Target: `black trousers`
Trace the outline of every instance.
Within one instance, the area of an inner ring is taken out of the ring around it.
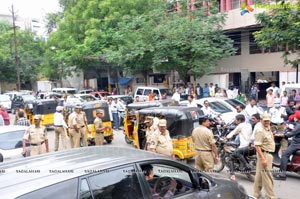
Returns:
[[[281,171],[283,176],[286,176],[286,172],[287,168],[288,160],[291,155],[298,150],[300,150],[300,144],[292,144],[288,146],[286,150],[282,155],[281,159],[280,170]]]
[[[256,154],[256,152],[255,148],[254,148],[250,150],[247,145],[247,147],[244,147],[236,149],[231,156],[230,165],[229,163],[230,170],[230,174],[233,175],[234,175],[234,159],[237,159],[246,166],[247,166],[248,163],[246,159],[246,156],[251,156]]]

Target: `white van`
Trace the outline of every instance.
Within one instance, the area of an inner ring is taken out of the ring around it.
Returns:
[[[160,100],[162,99],[162,95],[165,93],[167,94],[167,99],[171,98],[172,96],[172,94],[168,88],[164,88],[150,87],[138,87],[135,92],[134,98],[136,98],[136,96],[139,96],[139,100],[142,101],[149,101],[148,95],[151,90],[154,94],[155,96],[155,99]]]
[[[77,89],[73,88],[54,88],[53,87],[52,92],[54,92],[62,94],[74,94],[78,93]]]
[[[286,84],[283,86],[282,87],[280,91],[280,96],[283,96],[283,91],[287,91],[287,96],[290,96],[292,94],[292,90],[296,90],[296,93],[300,93],[300,85],[299,83],[297,84]]]

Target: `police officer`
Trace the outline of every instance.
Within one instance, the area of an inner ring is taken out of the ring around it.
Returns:
[[[144,122],[146,125],[146,135],[145,140],[146,138],[145,143],[146,141],[145,146],[144,150],[145,148],[145,150],[149,150],[149,146],[150,144],[151,138],[153,135],[156,129],[155,128],[153,125],[153,117],[151,116],[147,116]]]
[[[94,121],[95,137],[94,136],[96,146],[103,145],[104,139],[104,131],[111,128],[110,126],[103,126],[102,118],[104,117],[104,110],[100,109],[97,109],[96,112],[96,117]]]
[[[85,132],[86,129],[90,134],[90,132],[87,125],[87,121],[85,113],[81,111],[81,107],[82,108],[80,105],[76,105],[73,113],[71,114],[70,114],[68,122],[69,123],[70,131],[71,146],[72,148],[76,148],[80,147],[80,138],[82,138],[83,146],[88,146],[86,137]]]
[[[266,198],[271,199],[276,198],[273,189],[273,180],[271,172],[272,168],[273,157],[271,153],[275,151],[275,144],[273,135],[271,130],[270,123],[271,119],[269,113],[263,113],[261,116],[262,125],[257,128],[254,133],[255,137],[254,142],[257,153],[257,157],[256,172],[254,184],[254,197],[259,198],[261,197],[261,191],[264,187],[266,194]]]
[[[151,139],[149,149],[150,147],[150,151],[165,155],[170,157],[174,157],[173,150],[173,145],[172,140],[170,137],[169,132],[167,129],[167,121],[164,119],[160,119],[158,125],[158,129],[154,134]]]
[[[34,124],[30,126],[24,135],[23,140],[23,154],[27,153],[26,152],[26,142],[29,141],[30,143],[30,156],[44,153],[49,152],[49,148],[47,134],[46,128],[44,126],[40,125],[40,120],[41,122],[42,116],[40,115],[35,115],[34,118]]]
[[[66,138],[66,134],[65,129],[68,129],[68,127],[64,120],[64,118],[62,114],[63,108],[62,106],[57,106],[56,109],[56,113],[54,115],[55,139],[55,144],[54,151],[58,151],[59,145],[59,136],[61,136],[62,146],[64,150],[67,149]]]
[[[215,139],[214,139],[212,131],[207,128],[210,126],[210,122],[208,118],[204,117],[199,119],[200,126],[194,129],[192,133],[192,138],[195,144],[196,154],[195,163],[195,167],[200,170],[203,171],[209,171],[213,170],[214,166],[214,155],[217,161],[218,159],[219,161],[219,157],[215,143],[216,143]]]

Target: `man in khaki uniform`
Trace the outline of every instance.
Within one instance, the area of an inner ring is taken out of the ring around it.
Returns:
[[[41,122],[42,116],[40,115],[35,115],[34,118],[34,125],[31,125],[28,129],[24,135],[23,140],[23,154],[27,153],[26,152],[26,142],[29,141],[31,146],[30,147],[30,156],[44,153],[49,152],[49,147],[48,143],[47,132],[45,127],[40,125],[40,120]]]
[[[95,144],[96,146],[103,145],[104,139],[104,132],[106,129],[110,129],[110,127],[108,126],[103,126],[103,123],[101,118],[105,117],[104,116],[104,110],[100,109],[97,109],[96,112],[96,116],[97,116],[94,121],[95,137],[94,136],[95,142]]]
[[[56,109],[56,113],[54,115],[55,138],[54,151],[58,151],[59,145],[59,139],[60,135],[61,137],[62,146],[64,150],[67,149],[66,138],[66,134],[65,129],[68,129],[68,127],[65,122],[62,114],[63,108],[62,106],[57,106]]]
[[[174,157],[173,150],[173,144],[172,140],[169,135],[169,131],[167,129],[167,121],[164,119],[160,119],[158,125],[158,129],[154,134],[151,139],[149,149],[150,147],[150,151],[161,154],[171,157]]]
[[[199,119],[200,126],[194,129],[192,133],[192,138],[195,144],[196,153],[195,162],[195,167],[200,170],[203,171],[212,171],[214,167],[214,159],[213,152],[217,161],[218,159],[219,161],[219,157],[217,149],[215,144],[216,142],[213,136],[212,130],[208,129],[209,125],[210,127],[210,123],[209,118],[205,117]]]
[[[153,117],[149,116],[147,116],[144,122],[146,125],[146,141],[144,150],[150,150],[149,145],[150,145],[151,137],[152,137],[154,133],[156,128],[153,125]]]
[[[70,131],[71,146],[72,148],[76,148],[80,147],[80,138],[82,138],[83,144],[83,146],[88,146],[86,137],[85,132],[86,129],[90,134],[90,132],[87,125],[87,121],[85,113],[81,111],[82,106],[76,105],[74,111],[72,114],[70,114],[68,122],[69,123]]]
[[[271,170],[272,172],[272,167],[273,157],[271,153],[275,151],[275,144],[273,135],[270,126],[270,115],[267,113],[263,113],[261,117],[262,122],[261,126],[257,128],[255,132],[252,132],[255,134],[255,138],[254,142],[257,153],[257,157],[256,172],[254,184],[254,197],[259,198],[261,197],[261,191],[264,187],[266,194],[266,198],[271,199],[276,198],[273,189],[273,180]]]

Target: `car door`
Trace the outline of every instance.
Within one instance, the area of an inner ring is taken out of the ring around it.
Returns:
[[[195,176],[192,172],[189,167],[181,164],[177,164],[173,161],[169,161],[159,162],[152,161],[148,162],[139,163],[138,167],[141,172],[140,172],[144,177],[145,191],[153,198],[168,198],[168,197],[184,199],[198,198],[205,199],[209,199],[208,190],[210,189],[199,189],[197,180],[195,180]],[[153,173],[154,177],[150,180],[147,176],[149,172],[147,168],[149,168],[149,164],[153,169]],[[174,186],[174,181],[176,181],[176,191],[173,190],[170,194],[171,189],[172,191],[172,186]],[[161,185],[163,187],[158,187]]]

